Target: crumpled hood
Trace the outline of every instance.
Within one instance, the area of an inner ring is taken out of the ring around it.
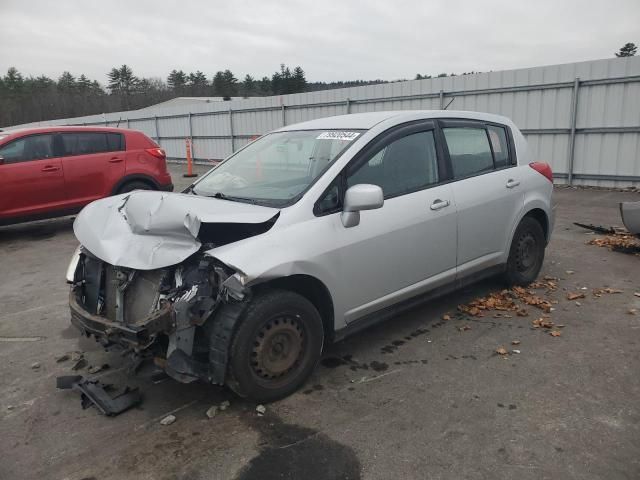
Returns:
[[[74,232],[79,242],[94,255],[110,264],[141,270],[161,268],[179,263],[197,251],[202,246],[197,237],[202,223],[238,223],[257,224],[266,222],[278,214],[278,209],[217,199],[184,194],[149,191],[136,191],[95,201],[85,207],[74,221]]]

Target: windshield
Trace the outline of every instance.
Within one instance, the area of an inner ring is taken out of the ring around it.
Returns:
[[[361,133],[361,131],[314,130],[303,131],[276,132],[260,138],[212,170],[194,186],[193,191],[196,195],[215,196],[226,199],[276,206],[287,204],[304,192]]]

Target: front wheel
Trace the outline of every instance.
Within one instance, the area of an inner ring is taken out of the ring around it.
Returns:
[[[521,221],[516,230],[511,244],[510,251],[505,274],[505,280],[510,285],[515,285],[524,286],[529,284],[537,278],[543,263],[545,250],[545,239],[544,232],[539,222],[535,219],[531,217],[525,217]]]
[[[258,295],[252,299],[241,319],[231,344],[227,384],[237,395],[259,402],[271,402],[291,394],[301,386],[312,372],[320,357],[324,338],[322,320],[316,308],[305,298],[293,292],[281,290],[273,290]]]

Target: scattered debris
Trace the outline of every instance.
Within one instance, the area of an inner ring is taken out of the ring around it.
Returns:
[[[561,332],[558,330],[552,330],[550,333],[550,335],[554,337],[558,337],[561,336]]]
[[[513,349],[515,350],[512,350],[512,353],[516,354],[520,354],[521,352],[521,351],[517,349]]]
[[[579,226],[579,227],[593,231],[597,233],[608,234],[614,234],[616,233],[616,229],[614,227],[610,227],[598,226],[591,224],[584,224],[576,222],[574,222],[574,225]]]
[[[576,300],[575,305],[579,307],[579,306],[583,305],[578,301],[577,302]]]
[[[596,297],[600,297],[604,294],[616,294],[623,293],[623,290],[610,288],[608,287],[604,287],[606,288],[596,288],[592,290],[593,295]]]
[[[568,275],[572,275],[576,272],[572,270],[567,270],[564,272]]]
[[[497,354],[503,356],[508,355],[508,351],[503,347],[500,347],[495,350],[495,351]]]
[[[10,405],[9,405],[5,408],[8,410],[13,410],[15,407],[16,406]]]
[[[230,402],[227,400],[226,400],[222,402],[221,403],[219,407],[220,411],[224,411],[228,408],[230,407]]]
[[[446,314],[444,316],[443,314],[442,320],[447,321],[449,321],[451,319],[450,315]]]
[[[515,346],[520,345],[521,341],[519,340],[514,340],[510,343]]]
[[[630,309],[629,309],[627,313],[631,315],[636,315],[638,311],[636,308],[632,308]]]
[[[260,404],[261,405],[257,405],[256,410],[258,416],[263,416],[266,412],[266,408],[264,405]]]
[[[575,300],[583,298],[585,298],[585,294],[581,292],[568,292],[566,296],[568,300],[572,301]]]
[[[34,362],[33,364],[32,362],[31,369],[35,370],[40,368],[41,364],[38,362]]]
[[[458,328],[459,331],[462,332],[466,331],[471,330],[471,326],[467,325],[465,325],[463,326]]]
[[[640,297],[640,292],[636,292],[635,291],[634,296],[639,297]]]
[[[56,363],[61,363],[66,361],[70,359],[71,358],[69,354],[67,353],[64,354],[59,356],[55,358]]]
[[[603,238],[595,238],[588,241],[587,244],[608,248],[613,251],[632,254],[640,254],[640,244],[638,240],[634,235],[627,233],[617,233],[613,235],[608,235]]]
[[[176,421],[176,417],[173,415],[169,415],[165,417],[160,421],[160,425],[167,426],[172,424]]]
[[[107,364],[102,364],[104,365],[93,366],[89,367],[88,372],[90,374],[95,374],[101,372],[101,371],[109,369],[111,367]]]
[[[81,369],[87,366],[87,362],[86,360],[82,358],[75,362],[76,363],[72,366],[72,370],[76,371]]]
[[[70,389],[75,390],[81,393],[81,403],[83,410],[93,405],[102,413],[108,416],[115,416],[138,404],[142,401],[142,397],[137,388],[131,389],[127,386],[119,393],[113,396],[109,395],[106,390],[113,390],[113,385],[103,384],[96,380],[89,380],[80,375],[74,375],[70,376],[61,376],[56,379],[56,385],[58,389]]]
[[[206,412],[206,416],[210,419],[216,416],[216,415],[218,411],[218,406],[214,405],[215,406],[211,406]]]

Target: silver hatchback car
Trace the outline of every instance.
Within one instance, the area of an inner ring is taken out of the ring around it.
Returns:
[[[74,231],[81,244],[69,267],[71,322],[86,334],[95,336],[104,346],[117,345],[155,359],[171,377],[183,383],[199,380],[228,386],[240,396],[263,402],[279,399],[298,389],[316,366],[324,346],[421,302],[491,275],[502,274],[508,284],[526,285],[538,276],[554,222],[552,170],[546,163],[531,162],[524,137],[510,119],[483,113],[455,111],[406,111],[356,114],[319,119],[282,128],[257,139],[218,165],[182,193],[138,191],[99,200],[85,207],[75,221]]]

